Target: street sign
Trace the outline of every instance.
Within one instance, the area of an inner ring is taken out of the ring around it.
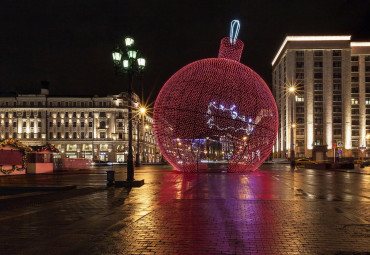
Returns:
[[[366,146],[363,146],[358,148],[361,150],[365,150],[366,148]]]
[[[333,146],[331,146],[335,149],[337,147],[337,143],[333,143]]]
[[[343,142],[342,141],[338,141],[337,143],[337,147],[343,147]]]

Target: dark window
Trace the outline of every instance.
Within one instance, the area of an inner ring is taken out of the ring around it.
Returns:
[[[315,84],[314,87],[315,90],[323,90],[323,85],[321,84]]]
[[[17,122],[13,122],[13,127],[17,127]]]
[[[61,123],[59,122],[57,122],[57,127],[60,127],[61,125]]]
[[[314,101],[323,101],[323,97],[320,95],[318,95],[314,97]]]
[[[333,112],[341,112],[341,107],[337,106],[333,107]]]
[[[359,114],[359,109],[352,109],[351,112],[353,114]]]
[[[357,87],[352,87],[351,90],[352,93],[359,93],[359,88]]]
[[[351,81],[354,82],[358,82],[359,81],[359,77],[351,77]]]
[[[77,123],[75,122],[73,122],[73,127],[76,127],[77,125]]]
[[[92,127],[93,125],[93,123],[91,122],[89,122],[89,127]]]
[[[322,108],[320,107],[315,107],[314,109],[315,113],[321,113],[322,112]]]
[[[352,56],[351,59],[351,61],[358,61],[358,56]]]
[[[352,120],[352,125],[359,125],[359,120]]]
[[[51,122],[49,122],[49,127],[52,127],[53,125],[53,123]]]
[[[106,125],[105,121],[101,121],[99,125],[99,128],[103,129],[106,128]]]
[[[365,61],[370,61],[370,56],[365,56]]]
[[[365,69],[366,72],[370,72],[370,66],[366,66]]]
[[[92,132],[89,132],[89,138],[92,139],[93,137]]]
[[[323,52],[321,51],[314,51],[314,56],[322,56],[323,54]]]
[[[68,139],[69,137],[69,132],[65,132],[65,138]]]
[[[52,139],[53,137],[53,133],[51,132],[49,132],[49,139]]]
[[[85,139],[85,133],[83,132],[81,132],[81,139]]]
[[[351,66],[351,71],[354,72],[358,72],[358,66]]]
[[[334,133],[333,131],[334,135],[341,135],[342,133],[341,129],[334,129]]]
[[[296,73],[296,79],[304,79],[304,73]]]
[[[89,112],[89,117],[92,118],[93,117],[93,113],[91,112]]]
[[[333,89],[336,90],[341,90],[341,84],[333,84]]]
[[[104,139],[105,137],[105,132],[100,132],[100,138]]]
[[[73,112],[73,117],[76,117],[76,112]]]
[[[341,61],[333,61],[333,67],[341,67]]]
[[[341,50],[333,50],[333,56],[341,56]]]
[[[323,73],[314,73],[314,78],[317,79],[321,79],[323,75],[321,74]]]
[[[65,123],[65,127],[69,127],[69,122],[67,120]]]
[[[296,56],[304,56],[304,51],[296,51]]]
[[[106,117],[106,113],[104,112],[100,112],[99,117]]]
[[[57,138],[60,139],[61,139],[61,133],[59,132],[57,132]]]
[[[333,78],[341,78],[341,73],[333,73]]]
[[[123,123],[122,122],[118,122],[118,127],[123,127]]]
[[[73,139],[77,139],[77,133],[75,132],[73,132]]]
[[[323,67],[323,62],[319,61],[315,61],[314,63],[314,67]]]
[[[322,118],[318,117],[316,117],[315,120],[315,124],[322,124]]]
[[[81,121],[81,127],[84,127],[85,126],[83,121],[82,123]]]
[[[5,123],[5,127],[8,127],[9,126],[9,122],[6,121]]]
[[[297,107],[297,113],[303,113],[304,112],[304,108],[302,107]],[[122,124],[124,123],[118,123],[121,124],[121,128],[122,126]]]
[[[336,117],[333,117],[333,122],[336,123],[341,123],[342,122],[342,118],[338,116],[334,116]]]
[[[297,123],[299,124],[303,124],[304,122],[304,118],[297,118]]]
[[[352,136],[359,136],[359,130],[352,130]]]
[[[296,62],[296,67],[299,68],[303,68],[304,66],[304,62]]]
[[[370,82],[370,77],[365,77],[365,82]]]
[[[119,133],[119,139],[123,139],[123,134],[121,133]]]

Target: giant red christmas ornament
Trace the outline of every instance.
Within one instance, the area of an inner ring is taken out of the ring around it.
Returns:
[[[278,123],[277,107],[271,92],[262,78],[253,70],[239,62],[244,44],[233,35],[222,39],[218,57],[200,60],[189,64],[178,71],[165,83],[156,100],[154,110],[154,129],[156,140],[163,155],[169,163],[179,170],[186,172],[202,172],[214,169],[225,169],[229,172],[240,172],[256,170],[270,154],[277,135]]]

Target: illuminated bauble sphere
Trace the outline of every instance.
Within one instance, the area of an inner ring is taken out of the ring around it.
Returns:
[[[277,135],[278,125],[278,114],[276,104],[271,91],[261,77],[250,68],[239,62],[244,43],[238,40],[233,45],[228,37],[222,40],[218,58],[210,58],[196,61],[184,67],[177,72],[165,83],[156,100],[154,110],[154,127],[155,137],[162,154],[170,164],[179,170],[186,172],[203,172],[215,169],[224,169],[230,172],[239,172],[252,171],[258,168],[270,154]]]

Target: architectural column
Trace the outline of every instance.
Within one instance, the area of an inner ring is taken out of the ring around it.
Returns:
[[[359,122],[360,126],[359,133],[360,141],[359,146],[364,147],[366,146],[366,104],[365,100],[366,96],[365,95],[366,91],[365,78],[365,56],[363,55],[359,55],[359,107]]]
[[[304,63],[305,61],[304,70],[304,95],[305,117],[305,131],[306,129],[305,138],[305,154],[308,158],[312,156],[312,152],[314,140],[314,106],[313,108],[314,100],[313,67],[314,67],[313,50],[306,50],[304,56]]]
[[[291,101],[291,94],[287,92],[288,87],[290,83],[294,83],[296,79],[295,66],[296,59],[295,56],[296,55],[295,51],[288,50],[286,56],[286,81],[285,86],[284,88],[286,92],[285,95],[285,102],[284,102],[286,107],[285,111],[286,115],[285,121],[286,141],[286,149],[290,151],[291,149],[291,140],[294,139],[294,134],[292,138],[291,135],[291,131],[290,127],[291,123],[294,121],[294,117],[292,120],[292,112],[291,114],[292,108],[292,103],[294,104],[295,100]],[[296,144],[295,142],[292,144]],[[295,109],[294,105],[293,107]]]
[[[344,136],[344,142],[345,152],[344,156],[347,157],[353,156],[351,151],[352,147],[352,136],[351,131],[352,133],[351,124],[352,119],[351,116],[351,58],[351,53],[349,49],[347,50],[342,50],[342,115],[342,124]]]
[[[333,139],[333,70],[332,51],[326,49],[323,53],[323,120],[324,126],[323,130],[324,136],[324,142],[323,140],[324,145],[327,145],[327,149],[330,150],[332,149]],[[332,153],[328,155],[334,155]]]

